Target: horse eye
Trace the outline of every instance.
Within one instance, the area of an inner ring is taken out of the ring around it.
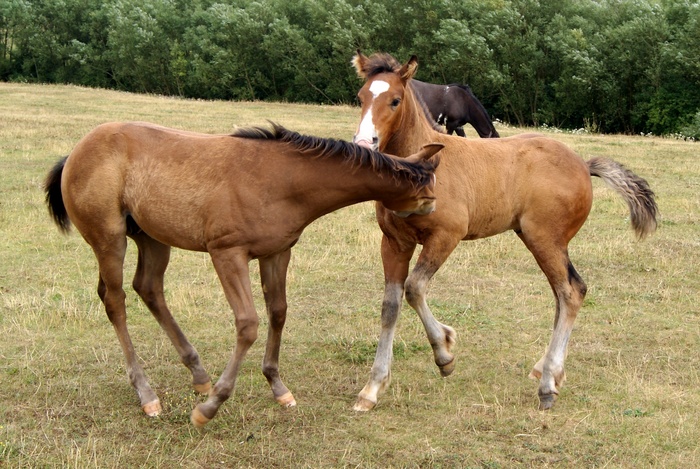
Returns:
[[[394,98],[391,103],[391,107],[395,109],[396,108],[398,107],[401,101],[401,99],[399,98]]]

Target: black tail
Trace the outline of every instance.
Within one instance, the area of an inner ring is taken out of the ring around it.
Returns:
[[[70,226],[70,220],[66,211],[61,192],[61,179],[63,170],[67,156],[59,160],[47,175],[44,185],[44,189],[46,194],[46,201],[49,211],[55,222],[64,233],[68,233]]]

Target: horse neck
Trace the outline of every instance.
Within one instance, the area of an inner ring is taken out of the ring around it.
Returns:
[[[383,152],[403,157],[416,153],[423,145],[430,142],[439,140],[440,133],[435,130],[429,121],[418,99],[413,90],[410,86],[406,86],[405,90],[402,110],[399,123],[393,134],[387,140],[387,144],[382,149]]]
[[[383,201],[395,199],[415,190],[413,183],[406,179],[396,179],[389,172],[379,173],[370,165],[350,168],[346,162],[329,160],[323,165],[315,161],[312,171],[319,171],[314,178],[314,182],[307,181],[299,186],[313,189],[304,189],[296,200],[304,200],[311,211],[313,219],[347,206],[362,202],[373,200]]]
[[[466,102],[469,116],[468,122],[475,128],[480,137],[489,137],[498,134],[488,113],[479,100],[470,92],[461,88],[459,88],[463,93],[464,98]]]

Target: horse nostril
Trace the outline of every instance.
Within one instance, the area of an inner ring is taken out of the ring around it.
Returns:
[[[377,145],[378,143],[378,137],[374,136],[376,137],[373,137],[372,142],[373,145]]]

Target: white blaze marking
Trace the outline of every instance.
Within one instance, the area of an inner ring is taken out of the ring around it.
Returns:
[[[390,87],[389,83],[381,80],[375,80],[371,85],[369,89],[375,99],[381,94],[387,91]]]
[[[373,122],[373,118],[371,106],[365,115],[360,124],[356,135],[354,141],[364,140],[368,142],[372,143],[377,136],[375,127]],[[370,86],[369,90],[372,94],[374,100],[383,93],[389,90],[390,86],[388,82],[380,80],[374,80]]]
[[[356,141],[361,140],[365,140],[371,144],[376,134],[375,128],[373,123],[372,112],[371,108],[370,108],[360,123],[359,128],[354,140]]]

